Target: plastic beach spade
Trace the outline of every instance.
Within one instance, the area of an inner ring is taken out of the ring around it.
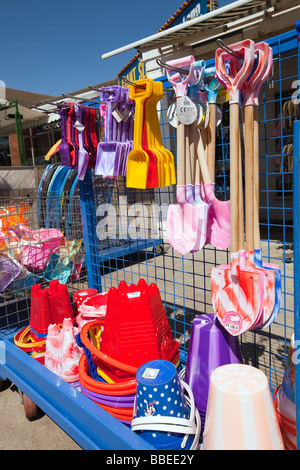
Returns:
[[[163,144],[157,110],[157,103],[163,98],[163,84],[159,81],[157,82],[153,81],[153,91],[152,95],[145,103],[145,117],[147,133],[147,138],[148,146],[155,152],[157,159],[157,181],[158,187],[168,186],[176,183],[175,166],[173,153],[166,149]]]
[[[266,43],[262,42],[255,45],[255,51],[260,59],[263,63],[263,69],[255,88],[251,90],[248,85],[244,90],[245,98],[250,105],[253,104],[253,177],[254,191],[253,189],[254,201],[254,263],[255,267],[262,268],[274,272],[275,278],[274,284],[271,286],[273,290],[272,295],[275,295],[273,310],[270,316],[267,310],[261,323],[258,327],[263,328],[267,327],[273,322],[280,312],[282,297],[281,276],[281,272],[278,265],[262,262],[262,253],[260,245],[259,220],[259,134],[258,111],[258,102],[259,92],[262,85],[267,79],[271,72],[273,64],[273,53],[272,48]]]
[[[100,97],[101,101],[105,102],[107,106],[105,124],[105,142],[99,142],[97,146],[97,153],[95,169],[95,174],[105,176],[114,176],[115,172],[115,162],[118,158],[118,154],[120,151],[121,142],[117,142],[117,136],[116,127],[117,123],[115,119],[112,115],[113,110],[117,103],[122,102],[125,98],[125,88],[118,86],[114,86],[110,87],[103,87],[100,92]]]
[[[202,209],[201,207],[187,202],[186,197],[186,183],[191,183],[190,179],[191,177],[189,162],[190,154],[186,155],[185,128],[184,124],[178,120],[177,129],[177,181],[176,192],[177,204],[169,205],[167,219],[167,236],[171,245],[178,253],[183,254],[191,252],[194,248],[197,242],[198,236],[197,228],[198,228],[199,213]],[[167,70],[168,80],[175,90],[177,103],[182,96],[186,96],[189,84],[194,85],[197,81],[197,77],[194,70],[194,56],[189,56],[181,59],[168,62],[168,66],[181,67],[188,67],[189,71],[184,79],[180,82],[178,72],[172,77],[168,68]]]
[[[190,126],[190,139],[189,137],[190,154],[192,170],[192,178],[195,185],[190,185],[190,190],[188,190],[188,185],[186,185],[186,192],[187,202],[197,205],[197,210],[199,210],[199,216],[198,220],[197,233],[198,237],[194,247],[191,253],[194,253],[198,251],[205,245],[207,237],[207,226],[208,216],[210,205],[205,202],[201,197],[200,190],[201,177],[201,173],[200,164],[197,157],[196,145],[197,139],[199,136],[198,129],[196,129],[194,125]]]
[[[259,53],[259,60],[255,62],[250,77],[243,84],[243,103],[244,107],[243,109],[245,118],[243,126],[244,130],[246,179],[245,192],[246,196],[245,200],[246,216],[246,252],[240,244],[240,268],[254,270],[262,275],[263,282],[260,293],[261,303],[261,308],[257,315],[252,317],[252,319],[248,325],[248,329],[253,329],[262,324],[264,318],[269,318],[273,310],[275,293],[274,291],[275,273],[270,270],[263,269],[263,267],[255,265],[254,260],[254,242],[257,229],[254,223],[254,217],[255,213],[254,208],[254,164],[253,153],[254,149],[253,132],[253,94],[259,85],[262,78],[265,72],[266,64],[264,54]],[[235,60],[231,62],[231,73],[234,75],[238,70],[240,60]],[[240,204],[242,204],[242,192],[240,195]],[[239,230],[243,230],[243,225],[241,225]]]
[[[246,243],[246,265],[252,269],[256,269],[263,273],[264,277],[264,300],[262,313],[252,327],[252,329],[265,323],[271,316],[274,308],[275,300],[275,272],[270,269],[265,269],[260,263],[259,267],[254,261],[254,249],[261,247],[255,244],[259,242],[258,208],[255,203],[259,193],[259,187],[255,188],[258,176],[254,176],[254,162],[257,172],[257,155],[254,159],[254,90],[259,89],[262,84],[262,80],[265,76],[265,72],[269,55],[269,46],[265,44],[266,47],[256,51],[258,57],[257,66],[253,71],[248,81],[245,82],[243,87],[244,109],[244,131],[245,153],[245,163],[247,166],[245,183],[246,232],[246,240],[250,239],[250,244]],[[258,151],[258,143],[256,143],[256,148]]]
[[[82,122],[82,109],[77,101],[74,105],[76,117],[77,119],[74,125],[78,132],[78,140],[79,144],[78,157],[78,179],[83,181],[88,166],[90,157],[88,153],[83,144],[83,133],[85,128]]]
[[[206,238],[207,242],[219,249],[224,250],[228,248],[230,244],[230,201],[221,201],[216,198],[214,191],[213,184],[211,180],[203,143],[201,131],[197,129],[198,137],[197,153],[201,170],[202,177],[204,185],[205,199],[210,206],[208,211],[207,220],[207,227]]]
[[[264,300],[264,282],[265,278],[263,272],[247,266],[246,259],[246,252],[244,248],[244,237],[243,202],[242,167],[241,158],[241,146],[239,155],[238,180],[239,192],[238,211],[237,215],[239,228],[237,237],[238,239],[238,253],[232,256],[231,265],[218,268],[224,270],[229,277],[229,282],[216,294],[213,285],[212,286],[213,299],[213,305],[223,326],[233,335],[252,328],[263,314]],[[254,308],[252,303],[248,301],[249,298],[255,300]],[[254,285],[256,287],[255,294],[251,290]],[[221,305],[219,304],[220,300],[221,295],[222,299]],[[212,280],[215,275],[212,271]],[[256,286],[253,280],[253,276],[256,282]],[[239,273],[242,272],[242,277]],[[236,281],[236,286],[233,282]]]
[[[206,136],[207,165],[209,173],[207,171],[205,161],[203,157],[201,168],[203,178],[205,177],[203,188],[206,201],[210,203],[210,208],[207,227],[207,243],[212,245],[219,249],[223,250],[228,248],[230,244],[230,201],[219,201],[214,194],[215,172],[216,133],[218,108],[217,103],[217,97],[221,84],[216,77],[205,87],[207,95],[209,120],[205,130]],[[204,152],[204,146],[200,143],[200,154]]]
[[[258,208],[259,189],[258,146],[258,123],[254,123],[254,110],[257,109],[259,91],[263,83],[267,78],[271,71],[272,65],[272,57],[269,46],[265,43],[260,43],[254,46],[256,57],[253,69],[249,79],[245,81],[242,88],[243,92],[244,136],[245,146],[246,182],[245,192],[246,194],[246,252],[243,253],[243,258],[244,266],[261,272],[264,276],[264,288],[263,309],[251,326],[251,329],[263,326],[266,320],[270,319],[272,312],[278,308],[280,300],[275,303],[275,282],[278,286],[278,266],[262,264],[261,255],[259,233]],[[237,72],[237,62],[231,64],[232,73]],[[281,286],[279,270],[279,288]]]
[[[242,261],[244,268],[254,269],[264,275],[264,281],[263,288],[264,292],[262,308],[260,313],[249,326],[249,330],[262,326],[267,319],[269,319],[275,307],[275,291],[274,286],[276,277],[278,277],[273,265],[264,266],[262,262],[255,262],[255,253],[261,254],[259,237],[258,210],[256,206],[255,198],[259,198],[259,193],[258,180],[259,176],[258,161],[258,137],[254,137],[253,110],[254,103],[258,104],[258,96],[261,85],[266,79],[271,70],[272,64],[272,58],[270,66],[269,59],[270,59],[269,46],[265,43],[260,43],[254,47],[258,61],[256,58],[250,77],[243,84],[243,100],[245,121],[243,126],[244,130],[246,174],[246,186],[245,190],[246,196],[246,252],[240,245],[240,261]],[[231,73],[235,74],[238,70],[238,61],[231,61]],[[253,158],[255,153],[257,153],[257,157]],[[279,288],[280,286],[280,277],[279,279]]]
[[[143,148],[142,143],[142,138],[144,114],[144,105],[146,100],[152,95],[153,89],[153,85],[152,81],[142,80],[135,81],[135,86],[130,86],[129,91],[129,95],[130,99],[134,100],[136,104],[135,111],[134,131],[133,148],[128,155],[127,160],[126,183],[127,187],[146,189],[147,185],[147,180],[149,165],[149,157]]]
[[[241,247],[239,243],[239,207],[240,187],[239,183],[240,153],[239,120],[239,108],[240,92],[243,84],[250,75],[254,64],[254,41],[247,40],[233,45],[230,48],[241,55],[243,62],[239,71],[232,76],[225,69],[225,64],[232,60],[240,60],[219,48],[216,52],[216,73],[220,82],[225,84],[228,90],[230,107],[230,197],[231,209],[230,213],[231,227],[231,262],[230,267],[223,267],[213,268],[211,272],[211,286],[213,306],[222,325],[234,335],[239,334],[248,329],[258,317],[262,309],[263,295],[263,277],[260,272],[243,268],[240,262],[239,251]]]
[[[145,104],[143,124],[142,137],[142,142],[143,150],[148,154],[149,160],[149,165],[148,170],[146,188],[155,188],[159,186],[158,181],[160,169],[161,163],[160,165],[160,160],[161,156],[155,150],[153,146],[153,142],[149,139],[147,134],[146,115],[146,104]],[[147,103],[151,98],[151,97],[145,102]]]
[[[177,204],[172,204],[168,206],[167,223],[167,236],[170,243],[177,252],[183,255],[194,250],[198,240],[198,223],[200,216],[200,212],[204,212],[200,205],[193,204],[186,201],[186,191],[185,164],[186,158],[190,159],[190,155],[186,156],[185,139],[185,126],[178,121],[177,130],[177,181],[176,192]]]
[[[58,113],[61,119],[61,141],[58,152],[59,152],[59,155],[62,165],[70,165],[71,161],[70,160],[70,151],[69,146],[66,139],[66,115],[68,110],[66,109],[62,109],[59,105],[58,109]]]
[[[201,197],[201,171],[200,162],[198,158],[198,148],[200,135],[199,128],[202,128],[205,124],[207,120],[207,114],[203,107],[199,104],[201,101],[201,91],[204,85],[203,83],[206,64],[205,61],[201,61],[200,68],[196,67],[199,74],[199,82],[194,85],[189,86],[188,91],[188,95],[198,107],[198,116],[195,122],[189,126],[189,152],[191,164],[191,172],[193,185],[186,184],[186,196],[187,202],[192,202],[201,206],[202,210],[199,220],[199,224],[197,228],[198,238],[194,248],[190,253],[194,253],[198,251],[205,245],[207,237],[208,214],[209,212],[210,206],[205,199]]]

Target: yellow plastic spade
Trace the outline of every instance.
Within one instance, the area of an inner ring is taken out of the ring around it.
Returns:
[[[46,162],[47,161],[50,160],[50,159],[54,154],[58,152],[58,151],[61,143],[61,139],[55,143],[48,152],[45,157]]]
[[[168,186],[176,183],[176,178],[174,158],[173,153],[164,147],[162,139],[160,127],[157,110],[157,103],[163,98],[163,84],[159,81],[153,83],[153,93],[151,99],[146,102],[146,115],[147,135],[148,141],[152,142],[152,149],[161,157],[157,159],[159,166],[159,187]]]
[[[146,125],[147,145],[149,149],[155,154],[157,163],[157,187],[163,187],[163,179],[162,175],[163,167],[163,162],[164,156],[160,149],[156,145],[154,134],[154,121],[157,117],[157,102],[159,101],[160,97],[157,96],[157,90],[156,83],[151,79],[146,79],[152,81],[153,92],[150,98],[146,100],[145,105],[145,117]]]
[[[134,130],[133,149],[128,155],[127,160],[126,181],[127,187],[142,189],[146,189],[149,164],[149,155],[143,150],[142,143],[142,136],[144,113],[144,105],[146,100],[152,95],[153,89],[153,82],[145,80],[136,80],[134,85],[130,85],[129,90],[129,95],[130,99],[134,100],[136,104],[135,109]]]

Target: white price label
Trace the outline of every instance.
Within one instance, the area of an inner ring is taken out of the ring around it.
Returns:
[[[141,293],[139,292],[133,292],[131,293],[127,293],[127,297],[130,299],[132,298],[136,298],[140,297]]]
[[[195,122],[197,118],[198,112],[197,108],[195,104],[189,97],[185,96],[178,98],[176,107],[177,109],[177,117],[178,119],[182,124],[189,125]]]
[[[150,368],[146,368],[142,375],[143,378],[151,379],[155,379],[157,376],[159,372],[159,369]]]

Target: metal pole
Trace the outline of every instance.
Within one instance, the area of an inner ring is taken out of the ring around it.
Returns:
[[[88,167],[84,180],[79,180],[80,202],[85,249],[86,261],[87,265],[88,283],[89,288],[96,288],[100,294],[102,291],[102,272],[98,241],[96,230],[97,221],[96,220],[96,211],[94,197],[93,182],[91,171]]]
[[[32,128],[29,128],[30,138],[31,150],[32,160],[32,164],[34,168],[35,166],[35,153],[33,137]]]
[[[12,101],[14,102],[9,103],[16,107],[15,108],[15,119],[17,135],[18,142],[19,154],[21,166],[25,164],[25,152],[23,135],[22,128],[21,118],[18,107],[18,102],[16,101]]]
[[[299,121],[294,121],[294,158],[293,191],[293,208],[294,230],[294,328],[295,352],[299,344],[300,334],[300,292],[299,288],[300,278],[300,251],[299,247],[300,233],[300,209],[299,198],[300,196],[299,191],[300,169],[299,161],[300,149],[300,132]],[[300,364],[298,359],[297,361],[298,354],[295,354],[295,373],[296,395],[296,419],[297,441],[297,449],[300,450]]]

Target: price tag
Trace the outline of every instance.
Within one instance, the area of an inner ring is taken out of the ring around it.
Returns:
[[[118,123],[119,123],[124,120],[123,114],[122,114],[120,110],[116,109],[112,112],[112,115]]]
[[[83,132],[85,128],[86,127],[77,120],[74,124],[73,128],[74,126],[79,132]]]
[[[177,112],[177,117],[179,121],[180,122],[185,125],[189,125],[195,122],[198,114],[196,105],[193,102],[189,97],[185,96],[178,98],[176,106]]]
[[[146,368],[142,375],[143,378],[152,379],[152,380],[156,379],[157,376],[159,372],[159,369],[150,368]]]
[[[130,293],[127,293],[127,296],[129,299],[136,298],[140,297],[141,293],[139,292],[134,292]]]

